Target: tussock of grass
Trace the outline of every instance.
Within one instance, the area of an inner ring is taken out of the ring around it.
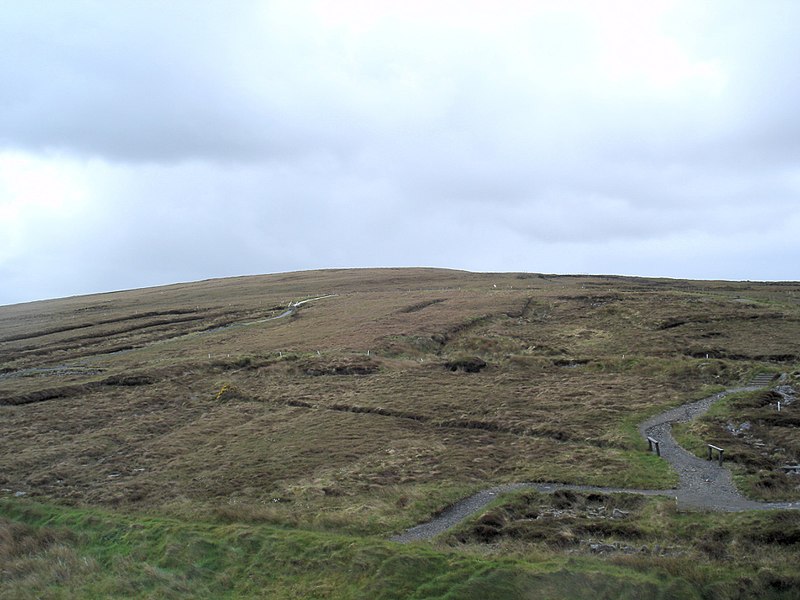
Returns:
[[[81,555],[75,548],[78,543],[78,538],[71,530],[61,527],[35,527],[0,517],[0,591],[0,598],[26,598],[40,597],[54,588],[68,588],[85,579],[96,576],[100,570],[100,566],[93,558]]]

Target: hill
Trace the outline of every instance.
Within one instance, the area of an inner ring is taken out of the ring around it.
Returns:
[[[800,353],[800,283],[709,282],[618,277],[472,273],[431,269],[366,269],[306,272],[220,280],[0,307],[0,495],[6,538],[36,540],[53,522],[68,532],[63,543],[78,564],[54,584],[35,564],[29,570],[62,591],[73,589],[82,556],[98,589],[184,596],[201,586],[249,597],[269,589],[274,597],[400,597],[467,597],[467,590],[494,590],[515,597],[544,590],[570,598],[606,585],[610,597],[684,585],[695,594],[798,592],[784,556],[797,548],[792,537],[780,543],[752,532],[800,530],[796,517],[741,516],[745,541],[730,533],[717,547],[704,548],[697,537],[706,527],[719,531],[720,520],[666,509],[666,499],[600,500],[636,517],[636,528],[587,534],[578,521],[518,528],[525,533],[493,539],[457,532],[433,544],[401,549],[383,539],[428,518],[464,496],[494,484],[533,481],[668,490],[677,480],[668,464],[647,451],[636,425],[658,412],[747,381],[759,373],[785,374],[785,385],[794,385]],[[739,488],[756,499],[799,499],[798,479],[779,468],[800,458],[795,404],[771,412],[772,391],[735,396],[704,419],[679,430],[682,442],[702,453],[706,442],[726,445]],[[139,522],[150,535],[123,547],[138,549],[151,574],[119,567],[119,559],[92,550],[104,533],[85,524],[92,514],[111,531],[128,530]],[[238,551],[252,566],[264,559],[243,537],[291,549],[264,567],[274,582],[253,589],[222,555]],[[593,556],[590,543],[616,541],[674,544],[675,553],[631,558]],[[578,495],[559,510],[546,497],[522,491],[510,501],[587,519],[592,501]],[[350,584],[324,567],[318,547],[335,547],[338,567],[361,569]],[[164,540],[179,529],[199,549],[164,552]],[[772,561],[772,578],[759,578],[761,564],[735,544],[757,547]],[[528,518],[508,506],[502,509],[502,523]],[[34,544],[43,565],[55,543]],[[669,539],[669,524],[686,529],[685,539]],[[204,544],[216,562],[193,572],[205,559]],[[290,561],[308,562],[305,575]]]

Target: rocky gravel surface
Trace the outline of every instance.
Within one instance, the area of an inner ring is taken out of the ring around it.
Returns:
[[[501,494],[531,486],[524,483],[497,486],[481,491],[456,503],[435,517],[432,521],[415,526],[389,539],[399,542],[404,543],[413,541],[430,539],[454,526],[490,503]]]

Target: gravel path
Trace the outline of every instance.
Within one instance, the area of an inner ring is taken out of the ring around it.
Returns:
[[[639,426],[639,430],[643,437],[651,437],[659,441],[662,458],[668,461],[679,475],[679,484],[673,495],[677,497],[679,505],[684,507],[728,511],[751,510],[782,508],[799,508],[800,503],[767,503],[750,500],[741,495],[732,480],[731,472],[718,464],[717,460],[709,461],[695,456],[679,446],[672,435],[672,423],[687,422],[706,413],[714,402],[732,393],[755,390],[759,388],[748,386],[730,389],[695,402],[689,403],[662,413],[646,421]]]
[[[727,390],[695,402],[688,403],[655,416],[639,425],[639,430],[644,438],[651,437],[659,441],[661,457],[668,461],[679,474],[679,484],[677,489],[667,490],[652,490],[574,485],[551,483],[515,483],[497,486],[483,490],[454,504],[432,520],[408,529],[401,534],[391,537],[392,541],[403,543],[431,539],[471,516],[494,500],[500,494],[519,489],[534,489],[541,492],[553,492],[557,490],[565,490],[608,493],[630,493],[650,496],[661,495],[674,497],[679,506],[685,508],[730,511],[788,509],[800,509],[800,502],[760,502],[747,499],[738,492],[732,480],[730,471],[720,466],[716,460],[708,461],[694,456],[678,445],[672,435],[671,424],[677,422],[686,422],[704,414],[714,402],[732,393],[759,389],[763,386],[747,386]]]

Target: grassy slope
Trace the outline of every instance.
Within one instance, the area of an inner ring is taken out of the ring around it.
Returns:
[[[16,500],[0,500],[0,555],[3,572],[0,597],[17,598],[151,597],[388,598],[639,598],[643,597],[718,598],[744,597],[794,598],[799,584],[794,562],[800,527],[800,514],[717,515],[677,514],[667,501],[619,497],[602,500],[609,506],[623,506],[630,517],[606,525],[613,538],[647,549],[601,556],[569,551],[577,543],[570,532],[592,527],[591,536],[598,537],[598,521],[570,510],[587,499],[548,497],[529,492],[506,497],[473,525],[464,526],[435,547],[423,545],[400,546],[374,538],[253,524],[192,522],[153,516],[124,516],[95,509],[65,509]],[[498,535],[487,548],[485,523],[500,516],[525,527],[532,505],[545,513],[540,527]],[[567,514],[554,516],[553,504]]]
[[[252,525],[191,523],[156,517],[129,518],[93,510],[65,510],[27,503],[2,501],[0,511],[12,520],[0,521],[4,576],[0,591],[3,597],[148,597],[171,598],[190,597],[351,598],[509,598],[525,597],[572,598],[636,598],[678,593],[691,598],[695,589],[721,590],[734,584],[714,580],[708,564],[698,567],[688,560],[659,561],[643,559],[618,564],[589,557],[566,558],[556,553],[537,552],[530,558],[477,555],[444,548],[432,549],[421,546],[400,546],[372,539],[348,537],[335,534]],[[772,572],[767,576],[751,570],[745,574],[756,578],[745,584],[760,592],[793,582],[790,572]]]
[[[643,487],[669,487],[675,480],[666,465],[644,452],[634,425],[648,415],[764,369],[792,371],[798,358],[798,285],[668,281],[625,278],[476,274],[423,268],[299,273],[215,281],[4,307],[0,311],[0,434],[0,489],[45,500],[134,514],[170,515],[191,531],[193,521],[233,523],[245,530],[276,525],[284,536],[332,535],[383,536],[417,522],[461,496],[493,481],[544,480]],[[448,360],[479,355],[489,366],[476,375],[446,370]],[[338,296],[305,304],[293,317],[271,321],[289,302],[327,294]],[[523,559],[512,567],[526,573],[534,567]],[[333,575],[308,575],[322,587]],[[282,578],[283,563],[275,563],[271,577]],[[221,546],[233,542],[217,528]],[[366,579],[354,583],[352,590],[366,589]],[[404,556],[424,550],[391,550]],[[246,593],[238,581],[228,587]],[[346,543],[360,548],[358,536]],[[342,596],[346,587],[331,583]]]

